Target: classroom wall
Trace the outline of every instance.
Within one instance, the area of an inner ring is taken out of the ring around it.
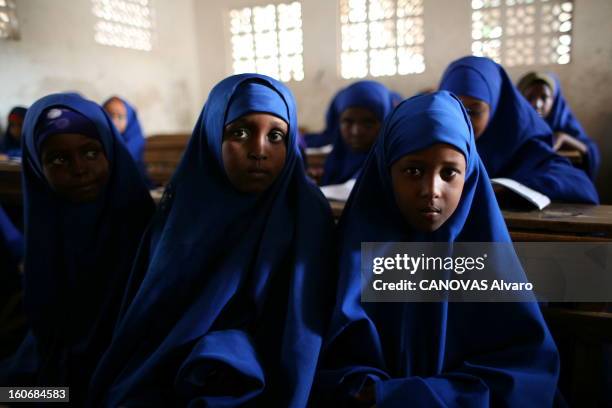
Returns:
[[[611,0],[575,0],[572,62],[568,65],[521,68],[509,70],[510,75],[516,80],[528,69],[552,70],[559,75],[564,85],[564,90],[576,113],[590,135],[600,143],[604,163],[598,182],[598,187],[605,202],[612,203],[612,183],[604,183],[604,177],[612,175],[612,131],[608,128],[612,120],[612,93],[607,90],[608,83],[612,83],[612,7]],[[302,0],[302,9],[305,79],[300,82],[292,82],[288,84],[296,96],[300,124],[311,130],[322,129],[324,114],[330,99],[337,90],[351,82],[340,78],[339,71],[339,57],[340,43],[338,2],[327,0]],[[428,87],[435,87],[448,63],[452,60],[470,53],[471,41],[471,17],[470,0],[424,0],[426,70],[423,74],[376,78],[391,88],[408,96]],[[228,26],[228,11],[233,8],[282,1],[268,0],[228,0],[221,2],[210,0],[196,1],[195,15],[197,21],[198,51],[201,67],[201,82],[203,95],[207,95],[216,82],[231,73],[231,50]]]
[[[155,21],[157,33],[151,53],[100,45],[94,41],[94,29],[95,17],[91,14],[91,0],[16,0],[21,36],[20,41],[0,41],[0,123],[5,126],[5,119],[12,106],[20,104],[27,105],[48,93],[66,91],[78,91],[87,97],[100,103],[113,93],[123,96],[137,107],[146,134],[165,132],[190,132],[199,112],[201,102],[200,72],[196,52],[196,38],[193,0],[152,0],[156,15]]]

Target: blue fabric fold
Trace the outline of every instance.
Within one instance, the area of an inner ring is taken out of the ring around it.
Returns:
[[[595,180],[600,164],[600,153],[597,145],[594,140],[589,137],[572,111],[563,93],[559,79],[555,74],[547,74],[553,79],[555,84],[553,105],[550,113],[545,119],[553,131],[562,131],[574,137],[579,140],[587,146],[588,153],[585,157],[586,163],[585,169],[591,180]]]
[[[458,99],[446,91],[432,94],[414,97],[403,102],[390,114],[350,196],[340,221],[340,274],[336,304],[318,372],[316,391],[313,398],[319,406],[352,406],[353,398],[368,381],[374,381],[377,407],[397,407],[411,405],[422,407],[550,406],[555,392],[559,367],[558,353],[536,302],[502,303],[459,303],[455,302],[407,303],[361,302],[361,242],[511,242],[486,171],[477,151],[469,117]],[[455,212],[439,229],[431,233],[419,232],[406,223],[394,201],[390,170],[393,162],[406,154],[424,149],[436,143],[450,144],[466,157],[465,183],[460,202]]]
[[[216,396],[215,406],[235,406],[239,405],[301,407],[306,405],[333,296],[334,274],[330,260],[333,249],[333,223],[329,205],[316,186],[307,178],[298,154],[296,109],[293,96],[284,85],[263,75],[244,74],[226,78],[214,87],[196,124],[187,149],[161,200],[160,208],[141,248],[123,302],[121,316],[110,347],[99,364],[91,389],[91,399],[98,405],[112,407],[128,403],[145,404],[154,400],[160,405],[181,401],[186,405],[210,400],[210,391],[183,387],[196,372],[207,372],[211,361],[199,357],[203,346],[207,356],[223,355],[223,367],[235,378],[258,384],[256,392],[248,386],[241,395]],[[222,160],[222,135],[230,113],[237,109],[231,102],[244,96],[242,92],[253,86],[268,88],[276,97],[237,102],[241,113],[252,111],[251,102],[257,105],[256,111],[286,118],[289,125],[286,160],[281,173],[269,189],[259,194],[240,193],[228,180]],[[232,342],[248,343],[245,360],[226,351]],[[228,344],[208,338],[213,333],[226,333]]]
[[[490,119],[485,131],[477,140],[478,151],[490,177],[505,177],[513,179],[548,196],[553,201],[597,204],[599,199],[595,186],[583,171],[573,167],[569,161],[555,153],[552,148],[552,130],[548,125],[533,109],[517,90],[503,68],[488,58],[470,56],[461,58],[450,64],[441,80],[440,89],[450,91],[457,95],[469,96],[485,102],[490,106]]]

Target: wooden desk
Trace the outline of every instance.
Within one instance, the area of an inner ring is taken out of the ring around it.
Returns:
[[[542,211],[535,210],[531,211],[514,211],[506,210],[502,211],[505,220],[514,241],[587,241],[591,242],[604,241],[612,241],[612,205],[597,205],[553,203]]]
[[[144,160],[149,177],[156,185],[164,185],[167,183],[174,172],[190,139],[191,134],[165,134],[161,135],[154,135],[146,138],[144,154]]]
[[[508,228],[514,241],[535,241],[574,242],[578,241],[587,242],[612,241],[612,205],[592,205],[553,203],[542,211],[535,210],[529,211],[523,211],[503,210],[502,212]],[[338,201],[329,201],[335,218],[339,219],[346,203]]]
[[[0,162],[0,204],[17,205],[22,205],[21,165],[18,162]]]

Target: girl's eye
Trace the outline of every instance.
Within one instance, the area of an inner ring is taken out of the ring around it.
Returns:
[[[242,128],[232,131],[232,136],[233,138],[242,139],[246,139],[248,135],[248,134],[246,130],[247,129]]]
[[[56,157],[52,157],[50,161],[53,165],[59,166],[64,165],[67,161],[65,157],[63,156],[54,156]]]
[[[405,170],[405,173],[411,176],[420,176],[422,173],[421,169],[414,167],[410,167]]]
[[[444,180],[448,180],[453,178],[453,177],[459,173],[458,170],[452,168],[442,169],[441,175]]]
[[[97,157],[99,153],[98,151],[94,150],[89,150],[85,152],[85,157],[90,160],[95,160]]]
[[[282,132],[275,131],[270,134],[269,137],[270,142],[275,143],[281,142],[284,140],[285,136]]]

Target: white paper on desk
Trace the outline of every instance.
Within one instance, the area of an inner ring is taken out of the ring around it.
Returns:
[[[550,198],[545,195],[522,184],[514,180],[506,178],[495,178],[491,180],[492,184],[496,184],[501,185],[521,196],[541,210],[548,206],[551,202]]]
[[[317,147],[307,147],[305,151],[307,155],[308,155],[329,154],[332,150],[334,145],[330,144],[325,146]]]
[[[355,183],[355,179],[351,179],[344,183],[343,184],[331,185],[321,187],[322,192],[328,200],[347,201],[351,191]]]

